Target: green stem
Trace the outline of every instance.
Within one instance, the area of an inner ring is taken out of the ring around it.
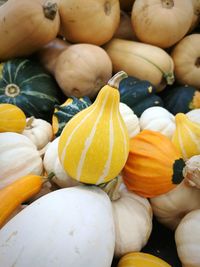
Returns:
[[[100,185],[101,189],[108,194],[108,195],[112,202],[113,201],[118,200],[120,197],[120,193],[119,189],[122,183],[122,178],[121,176],[117,176],[117,177],[113,179],[107,183]]]

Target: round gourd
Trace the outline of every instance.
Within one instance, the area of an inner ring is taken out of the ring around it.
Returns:
[[[198,209],[200,208],[200,196],[199,189],[187,185],[185,181],[182,182],[182,183],[175,188],[170,191],[169,192],[156,197],[151,198],[150,200],[154,215],[160,223],[173,230],[178,226],[182,218],[188,213],[193,210]]]
[[[63,51],[58,57],[55,64],[54,75],[57,82],[65,95],[69,97],[74,96],[79,98],[85,96],[87,96],[91,98],[95,98],[97,94],[101,87],[105,85],[112,76],[112,64],[111,60],[107,54],[104,49],[99,46],[91,44],[85,44],[81,43],[72,45]]]
[[[22,133],[26,125],[26,117],[24,113],[21,109],[14,105],[10,104],[0,104],[0,132],[13,132]]]
[[[59,105],[55,105],[54,113],[53,115],[52,122],[53,132],[55,136],[56,137],[60,136],[61,133],[64,127],[69,120],[76,114],[80,111],[86,108],[91,105],[91,102],[89,98],[87,97],[78,98],[71,96],[73,97],[68,98],[63,104]]]
[[[52,127],[50,123],[46,121],[41,119],[37,119],[33,117],[29,117],[31,118],[27,118],[27,121],[26,126],[22,134],[28,137],[36,146],[38,150],[40,150],[46,146],[53,138],[53,132]]]
[[[113,69],[114,73],[123,70],[130,76],[132,76],[142,80],[146,80],[156,87],[156,91],[160,91],[165,88],[167,84],[173,84],[174,80],[174,64],[172,59],[170,55],[164,50],[156,46],[151,45],[143,43],[138,41],[134,41],[116,38],[114,38],[103,46],[111,59],[113,65]]]
[[[147,108],[141,115],[139,121],[140,126],[141,130],[147,129],[160,132],[166,136],[171,139],[172,136],[175,130],[175,120],[173,115],[166,109],[162,107],[149,107],[151,108]]]
[[[179,113],[175,115],[176,130],[175,128],[175,130],[172,137],[172,141],[175,146],[181,155],[181,157],[185,159],[186,160],[192,157],[192,156],[200,154],[200,124],[192,121],[188,118],[186,114],[182,113]]]
[[[5,4],[1,6],[0,13],[0,25],[1,23],[0,32],[1,39],[0,48],[0,61],[7,60],[13,58],[19,57],[28,56],[37,51],[38,49],[52,40],[56,37],[59,29],[60,23],[60,17],[58,13],[58,7],[55,1],[51,0],[43,1],[38,1],[20,0],[20,2],[16,2],[15,0],[8,0]]]
[[[200,83],[199,79],[200,73],[200,50],[199,46],[200,38],[200,34],[196,33],[194,33],[186,36],[175,45],[171,53],[174,63],[174,69],[175,73],[176,81],[181,84],[186,84],[190,86],[196,87],[198,90],[200,87]]]
[[[13,104],[19,107],[26,115],[28,117],[35,116],[33,117],[43,119],[51,122],[52,115],[54,110],[54,105],[60,103],[62,96],[61,92],[53,77],[48,74],[42,67],[42,66],[35,61],[30,59],[21,58],[17,58],[1,63],[0,66],[0,103],[8,103]]]
[[[61,164],[66,172],[73,178],[81,182],[91,184],[99,184],[107,182],[117,176],[123,167],[127,159],[129,148],[129,140],[128,131],[119,111],[119,93],[118,89],[119,83],[127,75],[122,71],[113,76],[108,82],[100,91],[95,101],[92,105],[76,114],[65,126],[60,136],[58,147],[58,153]]]
[[[102,45],[111,39],[119,24],[120,20],[120,8],[118,0],[96,0],[95,2],[92,0],[88,0],[84,2],[80,0],[59,0],[59,10],[61,21],[61,32],[64,37],[69,41],[73,43],[86,43],[98,45]]]
[[[180,86],[181,85],[176,85],[174,86],[169,86],[164,89],[159,95],[164,103],[164,107],[170,112],[175,115],[178,113],[185,113],[197,108],[200,108],[200,92],[194,87],[186,85]]]
[[[9,132],[4,133],[0,133],[0,153],[1,157],[0,164],[0,188],[4,187],[11,183],[20,177],[31,174],[41,175],[43,170],[42,160],[36,147],[29,138],[21,134]]]
[[[192,121],[200,124],[200,108],[198,108],[193,110],[192,110],[186,113],[187,117]]]
[[[132,10],[131,16],[132,18],[132,24],[135,31],[136,35],[140,41],[146,43],[160,47],[165,48],[170,47],[175,44],[185,36],[189,29],[192,23],[193,17],[193,6],[192,1],[184,0],[151,0],[150,2],[147,0],[135,0]]]
[[[173,144],[168,137],[158,132],[150,130],[142,130],[141,132],[132,138],[131,137],[130,144],[129,155],[125,165],[122,172],[123,174],[123,179],[125,184],[129,190],[134,192],[141,196],[146,197],[154,197],[165,193],[173,189],[178,184],[183,180],[183,176],[182,171],[185,164],[179,152]]]
[[[139,119],[134,113],[132,109],[127,105],[124,103],[120,102],[119,107],[120,113],[123,119],[128,130],[129,136],[130,138],[134,136],[140,132],[140,128]]]
[[[132,252],[125,255],[120,259],[118,264],[117,267],[133,267],[131,266],[138,267],[173,267],[160,258],[159,258],[153,255],[142,252]]]
[[[199,0],[192,0],[193,8],[193,18],[192,23],[189,29],[188,33],[190,33],[195,30],[195,29],[198,25],[200,21],[200,4]]]
[[[38,199],[24,209],[8,222],[0,231],[0,251],[1,265],[5,267],[15,266],[18,267],[26,266],[35,267],[53,267],[57,266],[78,267],[88,266],[97,267],[110,267],[113,258],[115,241],[114,226],[111,203],[107,195],[101,189],[94,187],[79,186],[56,190]]]
[[[199,224],[200,216],[200,209],[199,209],[192,211],[185,216],[180,223],[177,228],[175,234],[175,238],[178,255],[181,261],[183,267],[199,267],[200,265],[200,240],[199,242],[200,230]]]
[[[121,81],[119,87],[120,97],[120,101],[125,104],[129,106],[138,117],[140,117],[144,110],[145,110],[150,107],[155,106],[163,106],[163,102],[161,98],[157,95],[156,94],[156,90],[154,86],[148,81],[143,80],[143,81],[136,78],[132,76],[129,76]]]

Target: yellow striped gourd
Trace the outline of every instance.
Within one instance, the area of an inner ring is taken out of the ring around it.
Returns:
[[[174,144],[178,149],[182,155],[183,159],[187,160],[188,159],[193,156],[196,155],[200,154],[200,124],[192,121],[188,118],[186,114],[182,113],[175,114],[175,118],[176,128],[172,137],[172,141]]]
[[[92,105],[76,114],[66,125],[60,136],[58,147],[58,153],[61,164],[66,172],[73,178],[81,182],[91,184],[99,184],[107,182],[116,177],[122,169],[127,159],[129,151],[129,138],[127,129],[119,111],[120,95],[118,89],[120,81],[128,75],[122,71],[114,75],[108,82],[99,92],[96,99]]]
[[[21,132],[25,129],[26,123],[26,117],[23,111],[18,107],[12,104],[11,104],[4,103],[0,104],[0,132],[10,132],[23,133]]]

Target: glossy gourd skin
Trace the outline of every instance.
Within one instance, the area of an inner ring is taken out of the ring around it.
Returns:
[[[100,91],[94,103],[74,116],[66,125],[61,134],[58,146],[58,151],[60,162],[67,173],[73,178],[81,182],[92,184],[99,184],[107,182],[117,176],[123,167],[127,159],[129,148],[129,138],[127,129],[119,111],[119,92],[112,83],[116,78],[120,79],[124,78],[124,73],[118,73]]]
[[[173,114],[175,115],[180,112],[184,113],[189,112],[189,111],[200,107],[200,92],[194,87],[186,85],[182,86],[178,85],[174,86],[169,86],[164,89],[159,95],[163,101],[164,105],[165,108]]]
[[[149,130],[144,130],[135,136],[130,140],[130,149],[128,158],[122,172],[123,174],[123,179],[125,184],[129,190],[134,192],[141,196],[146,197],[154,197],[158,195],[163,194],[173,189],[178,184],[183,180],[182,170],[185,165],[180,153],[179,152],[170,140],[169,138],[158,132],[153,131]]]
[[[120,101],[128,105],[134,112],[137,116],[140,116],[144,110],[152,106],[163,106],[163,102],[161,98],[156,94],[156,90],[154,86],[148,81],[140,80],[132,76],[129,76],[121,81],[119,86],[120,96]]]
[[[53,132],[55,136],[56,137],[60,136],[61,133],[66,123],[76,114],[80,111],[86,108],[92,104],[92,103],[88,97],[78,98],[71,96],[73,97],[68,98],[62,105],[55,105],[55,108],[53,116],[52,121]]]
[[[26,125],[26,117],[24,113],[21,109],[14,105],[4,103],[6,104],[0,104],[0,132],[13,132],[22,133]]]
[[[62,96],[60,92],[59,88],[54,79],[42,68],[40,64],[31,59],[20,58],[16,58],[0,64],[0,103],[8,103],[13,104],[21,108],[28,118],[29,117],[34,116],[35,118],[39,118],[51,121],[52,116],[55,104],[59,104]]]

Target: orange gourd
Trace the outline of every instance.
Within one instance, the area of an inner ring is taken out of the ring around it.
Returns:
[[[32,174],[21,177],[12,183],[0,190],[0,228],[4,225],[9,218],[10,215],[17,209],[20,204],[29,199],[33,196],[40,192],[42,185],[44,181],[42,177],[42,176]]]
[[[180,153],[173,144],[169,138],[158,132],[149,130],[144,130],[135,136],[130,140],[130,146],[129,155],[126,163],[123,169],[123,178],[124,182],[129,190],[134,192],[141,196],[146,197],[154,197],[158,195],[166,193],[174,188],[178,184],[183,180],[183,176],[182,171],[185,163],[181,157]]]

